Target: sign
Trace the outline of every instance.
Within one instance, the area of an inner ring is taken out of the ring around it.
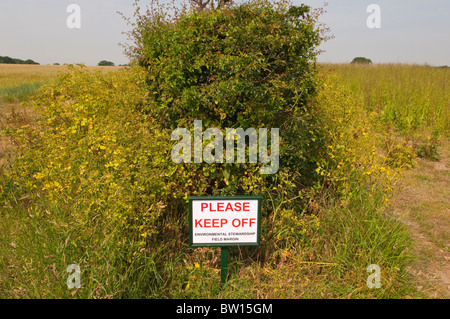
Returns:
[[[261,196],[233,196],[231,197],[189,197],[189,215],[190,247],[218,246],[221,247],[228,246],[258,246],[260,243],[260,226]]]

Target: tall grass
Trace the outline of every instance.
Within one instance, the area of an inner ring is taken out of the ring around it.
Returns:
[[[450,70],[446,68],[434,68],[429,66],[392,64],[368,65],[342,64],[336,64],[328,66],[342,76],[342,83],[356,94],[362,95],[364,102],[364,108],[369,112],[376,112],[383,123],[388,124],[405,134],[416,136],[425,135],[433,133],[446,136],[450,133]]]
[[[0,88],[11,87],[17,87],[24,84],[37,83],[46,83],[55,80],[57,77],[59,72],[66,69],[66,66],[57,66],[35,65],[22,65],[4,64],[0,64]]]
[[[32,82],[33,83],[27,83],[21,84],[17,86],[0,88],[0,102],[5,102],[9,103],[14,102],[20,102],[26,100],[30,96],[36,93],[41,86],[46,83]]]

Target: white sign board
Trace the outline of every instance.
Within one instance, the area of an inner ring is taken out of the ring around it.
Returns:
[[[260,223],[261,197],[255,196],[236,196],[232,197],[189,197],[189,211],[190,245],[194,247],[211,246],[232,246],[259,245],[260,239]]]

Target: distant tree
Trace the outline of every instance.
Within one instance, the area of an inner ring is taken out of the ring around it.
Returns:
[[[351,64],[372,64],[372,61],[370,59],[363,57],[356,57],[352,60]]]
[[[40,64],[36,62],[30,59],[29,59],[25,61],[22,60],[17,58],[13,58],[6,56],[0,56],[0,63],[13,64]]]
[[[61,65],[59,63],[55,63],[52,65]]]
[[[28,59],[24,61],[23,64],[32,64],[36,65],[40,64],[30,59]]]
[[[0,63],[11,64],[16,64],[16,63],[13,58],[11,58],[7,56],[0,56]]]
[[[99,66],[114,66],[114,63],[109,61],[103,60],[99,62],[98,65]]]

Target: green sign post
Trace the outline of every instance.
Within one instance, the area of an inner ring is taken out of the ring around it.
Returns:
[[[221,248],[221,280],[222,284],[226,282],[227,280],[227,276],[228,270],[227,272],[228,266],[228,246],[224,246],[222,247]]]
[[[189,197],[189,243],[191,247],[221,247],[221,282],[225,283],[227,279],[228,257],[228,248],[232,246],[257,246],[260,244],[261,212],[261,196],[198,196],[196,197]]]

